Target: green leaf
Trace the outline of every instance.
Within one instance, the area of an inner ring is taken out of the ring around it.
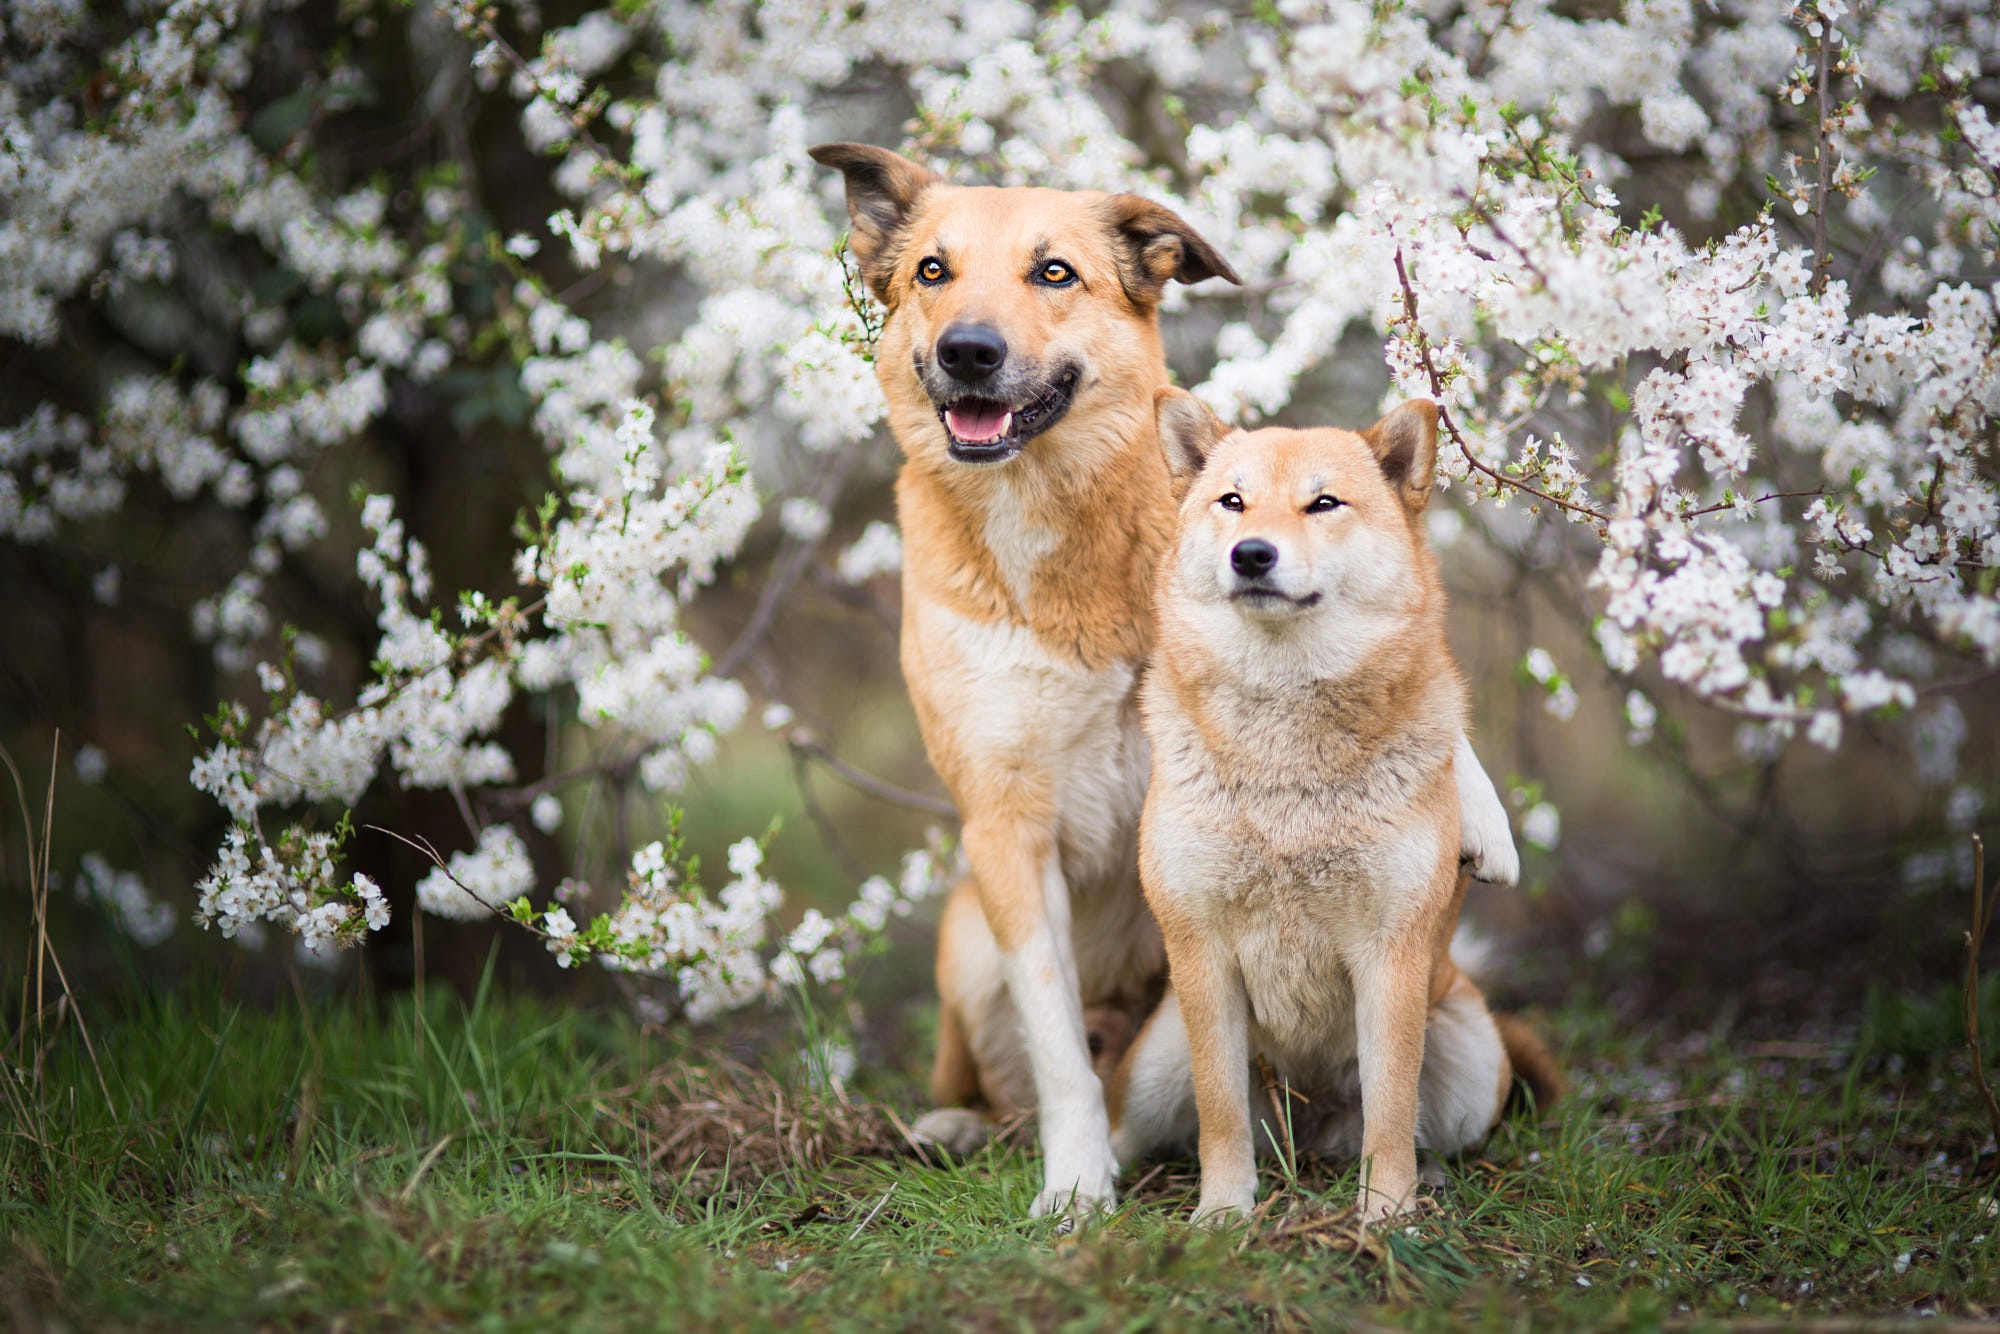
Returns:
[[[251,117],[248,128],[253,141],[264,153],[275,153],[309,122],[314,110],[314,99],[310,90],[302,88],[263,107]]]

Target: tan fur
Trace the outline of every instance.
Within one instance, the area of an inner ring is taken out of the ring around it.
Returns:
[[[905,544],[902,664],[931,761],[960,808],[973,879],[954,896],[941,924],[937,969],[942,1011],[932,1092],[942,1106],[1039,1107],[1046,1174],[1036,1213],[1109,1202],[1114,1170],[1100,1084],[1162,992],[1165,954],[1136,882],[1136,830],[1148,764],[1135,701],[1137,674],[1151,644],[1152,577],[1173,528],[1173,500],[1155,429],[1154,393],[1169,383],[1155,309],[1166,281],[1236,276],[1190,228],[1166,209],[1127,195],[953,186],[893,153],[858,145],[824,145],[813,156],[847,175],[852,250],[888,315],[876,363],[905,462],[895,490]],[[1031,376],[1075,372],[1068,412],[1004,463],[970,464],[952,456],[936,398],[940,333],[967,321],[1000,331],[1012,366]],[[931,1115],[917,1127],[961,1144],[978,1136],[965,1117]],[[1032,278],[1052,258],[1070,266],[1078,281],[1058,289]],[[949,266],[949,282],[920,282],[917,267],[931,258]]]
[[[1451,1153],[1483,1138],[1500,1116],[1513,1075],[1500,1030],[1448,951],[1467,880],[1460,870],[1460,797],[1455,762],[1465,718],[1465,691],[1446,645],[1444,588],[1418,519],[1432,489],[1437,413],[1427,401],[1406,405],[1365,432],[1268,430],[1211,443],[1212,430],[1165,398],[1160,414],[1169,461],[1185,490],[1176,545],[1163,562],[1158,595],[1160,637],[1142,696],[1154,763],[1142,828],[1141,871],[1168,953],[1174,994],[1113,1076],[1119,1115],[1113,1143],[1122,1162],[1187,1132],[1182,1069],[1191,1077],[1203,1176],[1198,1217],[1251,1207],[1258,1142],[1282,1134],[1251,1089],[1254,1056],[1307,1099],[1286,1112],[1295,1143],[1361,1156],[1363,1216],[1378,1221],[1408,1205],[1416,1184],[1416,1144]],[[1276,564],[1260,577],[1231,555],[1268,542]]]

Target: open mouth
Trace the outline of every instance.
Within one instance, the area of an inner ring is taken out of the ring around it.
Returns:
[[[996,463],[1015,457],[1028,440],[1052,427],[1067,411],[1073,399],[1080,372],[1071,367],[1060,372],[1040,396],[1023,407],[1001,401],[968,396],[940,406],[937,411],[949,437],[948,454],[961,462]]]

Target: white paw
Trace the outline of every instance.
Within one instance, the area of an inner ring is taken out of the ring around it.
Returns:
[[[1362,1195],[1356,1204],[1362,1213],[1362,1223],[1369,1228],[1377,1228],[1407,1214],[1417,1205],[1414,1196],[1400,1200],[1393,1200],[1378,1190],[1362,1190]]]
[[[1100,1169],[1086,1174],[1067,1173],[1061,1176],[1050,1174],[1031,1207],[1031,1217],[1062,1217],[1071,1225],[1090,1216],[1110,1209],[1116,1202],[1112,1171]]]
[[[1478,880],[1503,886],[1517,885],[1520,874],[1520,861],[1505,806],[1467,740],[1461,735],[1455,759],[1461,823],[1461,860]]]
[[[1255,1193],[1252,1189],[1203,1191],[1192,1220],[1197,1225],[1216,1227],[1227,1226],[1247,1218],[1254,1209]]]
[[[1468,828],[1461,852],[1461,860],[1467,863],[1475,879],[1504,887],[1512,887],[1518,884],[1520,873],[1520,858],[1504,819],[1499,827],[1500,837],[1496,840],[1491,834],[1476,839]]]
[[[937,1147],[956,1158],[972,1155],[987,1142],[992,1133],[991,1123],[982,1115],[968,1108],[949,1107],[934,1109],[917,1118],[911,1128],[912,1137],[921,1144]]]
[[[1363,1225],[1370,1227],[1380,1226],[1416,1208],[1416,1194],[1413,1181],[1410,1186],[1399,1192],[1372,1189],[1364,1185],[1359,1192],[1357,1203]]]

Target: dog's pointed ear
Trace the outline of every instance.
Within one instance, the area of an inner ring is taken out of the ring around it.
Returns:
[[[1424,398],[1404,403],[1361,433],[1375,454],[1382,471],[1411,515],[1424,510],[1434,489],[1439,410],[1436,404]]]
[[[900,252],[900,237],[920,196],[944,180],[931,170],[892,151],[869,145],[843,142],[818,145],[808,152],[817,163],[840,170],[845,178],[847,206],[851,222],[850,246],[872,293],[885,304],[893,304],[887,284]]]
[[[1217,276],[1237,285],[1242,281],[1225,259],[1184,220],[1166,207],[1132,194],[1115,194],[1105,201],[1110,227],[1119,244],[1121,285],[1134,303],[1148,306],[1156,304],[1167,282],[1174,280],[1192,284]]]
[[[1227,432],[1227,427],[1206,404],[1185,390],[1168,386],[1156,392],[1155,399],[1156,424],[1163,454],[1168,467],[1176,499],[1182,498],[1201,471],[1215,445]]]

